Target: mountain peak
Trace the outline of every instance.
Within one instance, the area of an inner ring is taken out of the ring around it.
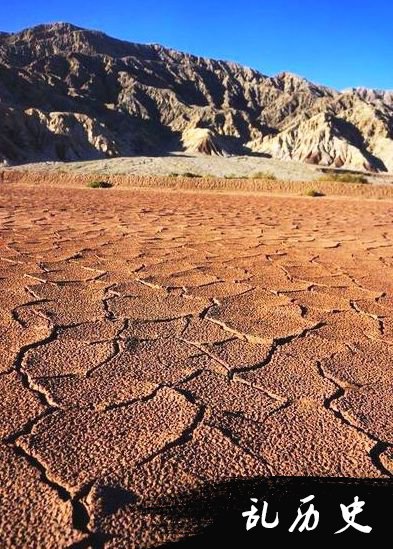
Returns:
[[[242,154],[253,151],[277,157],[358,169],[393,170],[393,93],[359,89],[343,93],[315,84],[296,74],[285,71],[271,77],[235,63],[210,59],[183,53],[157,44],[143,45],[116,39],[96,30],[87,30],[67,22],[53,22],[26,29],[18,33],[0,34],[0,157],[16,162],[31,159],[68,159],[137,154],[149,154],[164,150],[189,150],[197,154]]]
[[[72,31],[86,30],[68,22],[60,21],[51,22],[42,24],[26,29],[32,32],[32,33],[36,32],[49,31],[47,32],[53,31],[74,32]]]

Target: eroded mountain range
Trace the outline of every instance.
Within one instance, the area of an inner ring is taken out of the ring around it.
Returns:
[[[18,33],[0,33],[0,160],[13,163],[50,160],[70,160],[135,155],[163,154],[180,150],[213,155],[258,154],[288,160],[292,159],[325,166],[373,171],[393,171],[393,92],[364,89],[352,89],[342,92],[312,83],[298,76],[285,72],[272,77],[234,63],[203,58],[183,53],[154,44],[144,45],[117,40],[100,32],[82,29],[67,23],[57,23],[30,28]]]

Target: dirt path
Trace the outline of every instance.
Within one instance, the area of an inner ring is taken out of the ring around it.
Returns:
[[[385,477],[393,474],[393,429],[391,413],[393,398],[393,250],[392,203],[380,201],[291,198],[139,191],[22,188],[4,185],[0,199],[0,300],[1,472],[1,547],[44,547],[67,547],[87,538],[111,548],[153,546],[194,531],[192,519],[176,520],[150,507],[177,505],[186,494],[232,478],[280,475]]]

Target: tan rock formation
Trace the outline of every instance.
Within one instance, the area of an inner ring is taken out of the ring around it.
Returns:
[[[300,160],[329,166],[378,171],[392,171],[393,125],[393,92],[362,89],[352,89],[341,92],[314,84],[296,75],[283,72],[273,78],[234,63],[196,57],[157,45],[143,45],[117,40],[99,32],[82,29],[66,23],[37,26],[14,34],[0,33],[0,159],[13,162],[82,159],[185,150],[194,154],[240,154],[258,152],[279,158]]]

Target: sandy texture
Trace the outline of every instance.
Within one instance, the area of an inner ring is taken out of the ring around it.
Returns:
[[[320,167],[302,162],[263,157],[264,156],[232,156],[228,157],[214,156],[207,156],[202,154],[178,153],[165,155],[147,156],[142,155],[104,159],[63,162],[42,162],[28,163],[11,168],[12,171],[25,170],[34,171],[53,171],[57,174],[101,174],[101,176],[121,175],[142,176],[165,176],[177,174],[179,176],[189,173],[203,177],[227,178],[226,185],[231,184],[231,179],[242,178],[252,178],[256,175],[271,174],[279,180],[298,181],[315,181],[324,175]],[[386,173],[363,173],[369,182],[393,184],[393,175]],[[339,170],[334,171],[339,174],[343,172]]]
[[[284,475],[364,477],[377,478],[392,475],[393,248],[392,202],[345,198],[333,199],[139,190],[102,190],[5,184],[1,188],[0,308],[1,467],[0,546],[5,547],[67,547],[80,541],[110,548],[153,547],[194,532],[198,525],[190,517],[176,518],[161,509],[180,506],[189,495],[229,480]]]
[[[114,187],[128,189],[140,188],[162,190],[185,191],[210,191],[224,193],[233,192],[246,194],[255,193],[262,193],[270,195],[287,195],[310,196],[310,192],[317,192],[317,197],[356,197],[380,199],[393,199],[393,187],[390,176],[379,175],[369,179],[375,181],[371,184],[342,182],[326,180],[320,180],[320,175],[316,174],[300,172],[298,180],[293,180],[283,175],[279,175],[277,179],[272,179],[264,174],[259,177],[244,177],[240,175],[232,178],[209,176],[202,172],[203,176],[193,177],[184,172],[180,175],[167,175],[157,176],[155,171],[141,168],[140,172],[122,170],[120,160],[116,159],[111,168],[106,168],[105,164],[82,162],[77,169],[73,164],[68,163],[61,166],[33,165],[22,167],[6,168],[0,171],[0,183],[35,187],[76,188],[85,188],[95,183],[102,183]],[[158,159],[164,167],[166,161],[164,157]],[[291,170],[291,162],[284,169]],[[277,162],[281,168],[284,162]],[[127,163],[133,160],[126,159]]]

